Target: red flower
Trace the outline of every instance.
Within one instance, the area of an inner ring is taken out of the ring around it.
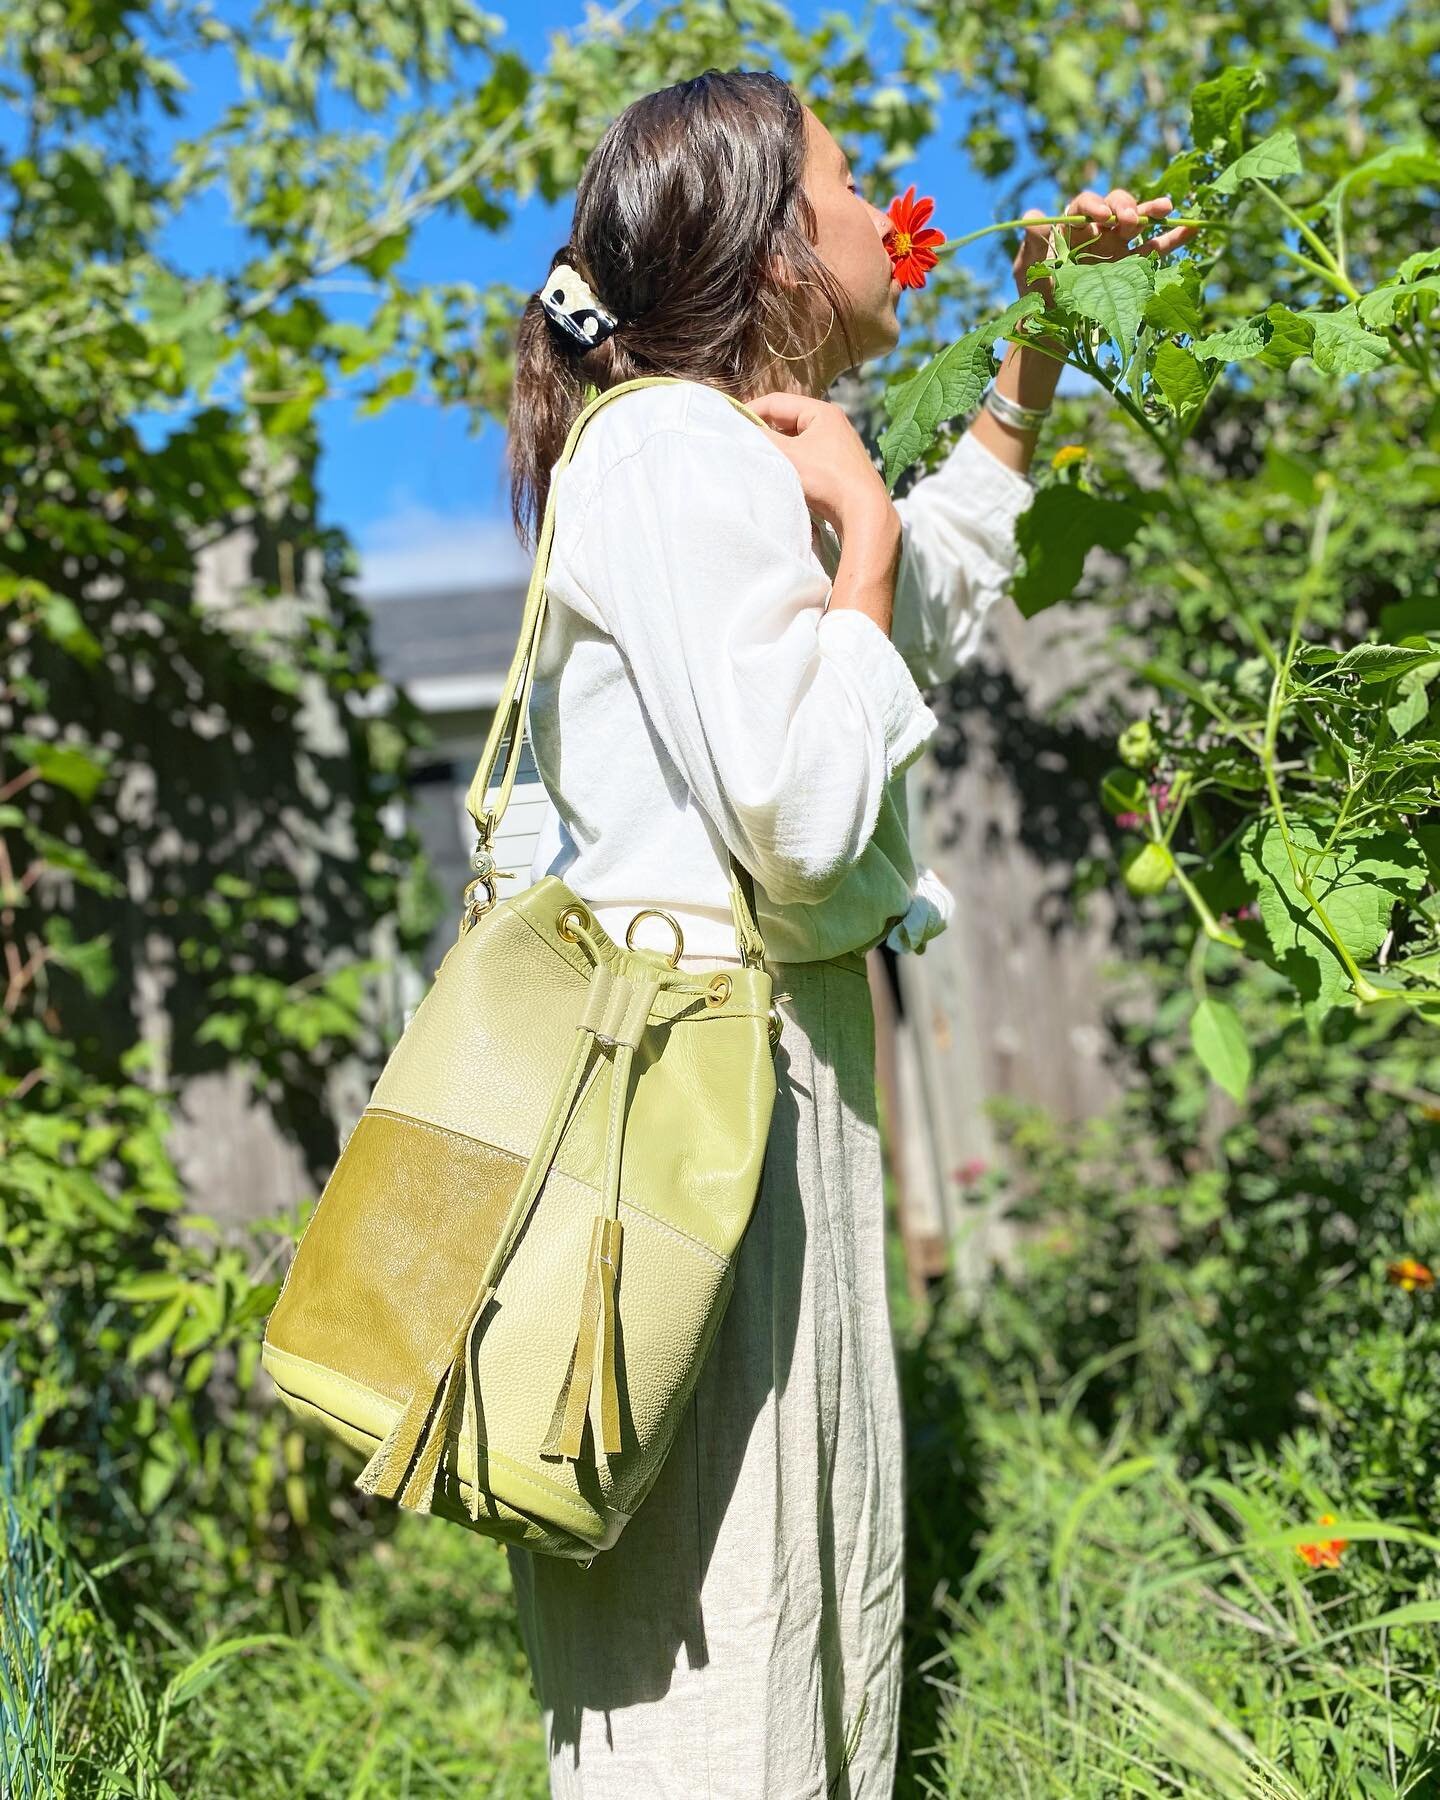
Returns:
[[[926,225],[934,206],[933,196],[914,201],[915,187],[912,183],[903,196],[894,197],[886,210],[893,224],[883,241],[891,257],[895,277],[903,287],[923,287],[928,272],[938,262],[933,246],[945,242],[945,233]]]
[[[1427,1265],[1415,1259],[1407,1257],[1387,1264],[1386,1272],[1387,1280],[1407,1292],[1419,1290],[1428,1291],[1435,1286],[1435,1275]]]
[[[1297,1552],[1312,1568],[1328,1567],[1334,1568],[1339,1566],[1340,1559],[1349,1542],[1343,1538],[1333,1538],[1316,1542],[1301,1543],[1296,1546]],[[1318,1523],[1324,1525],[1333,1523],[1335,1516],[1329,1512],[1320,1514]]]

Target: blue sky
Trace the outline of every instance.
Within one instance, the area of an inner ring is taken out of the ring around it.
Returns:
[[[353,393],[341,392],[320,409],[323,456],[319,473],[325,518],[349,531],[363,557],[362,589],[373,595],[510,578],[528,567],[509,525],[500,427],[490,422],[476,435],[459,408],[444,410],[423,400],[394,402],[374,418],[358,414]],[[490,234],[453,219],[432,218],[419,229],[403,270],[411,277],[539,285],[555,247],[563,241],[571,211],[570,199],[549,207],[538,198],[518,209],[509,228]],[[923,191],[937,195],[936,221],[952,236],[997,217],[991,193],[953,147],[961,116],[953,104],[923,154]],[[235,267],[245,250],[218,193],[188,215],[162,246],[179,267],[195,274]],[[534,65],[543,62],[552,33],[584,26],[584,0],[526,0],[492,9],[508,21],[504,39]],[[190,135],[208,125],[237,94],[226,83],[228,58],[211,54],[174,58],[191,84],[181,125],[160,130]],[[978,270],[1003,267],[998,241],[991,238],[960,253]],[[826,9],[814,0],[797,0],[795,15],[805,23]],[[1029,203],[1052,206],[1059,199],[1041,179]],[[641,29],[652,7],[645,0],[627,17],[626,28]],[[886,66],[882,8],[882,29],[871,37],[878,68]],[[249,9],[232,1],[218,8],[227,17],[247,16]],[[902,170],[891,186],[899,192],[908,179]],[[871,196],[883,206],[890,193]]]

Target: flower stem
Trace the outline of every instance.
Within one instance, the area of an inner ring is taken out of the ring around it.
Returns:
[[[954,238],[948,238],[931,247],[937,252],[960,248],[993,233],[1023,228],[1064,223],[1072,225],[1089,222],[1083,214],[1072,213],[1063,215],[1011,219],[991,224]],[[1170,214],[1157,223],[1167,230],[1177,225],[1192,224],[1208,229],[1231,230],[1240,228],[1236,221],[1222,219]]]

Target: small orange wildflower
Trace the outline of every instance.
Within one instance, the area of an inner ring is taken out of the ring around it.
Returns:
[[[1406,1257],[1386,1265],[1386,1279],[1406,1292],[1427,1291],[1434,1288],[1436,1277],[1429,1267],[1415,1259]]]
[[[891,257],[894,276],[903,287],[924,287],[927,273],[938,260],[933,246],[945,242],[945,233],[926,225],[934,206],[933,196],[914,200],[915,186],[911,183],[903,196],[893,197],[886,211],[893,224],[882,240]]]
[[[1060,447],[1050,459],[1051,467],[1057,471],[1083,460],[1088,456],[1088,447],[1082,444],[1068,444]]]
[[[1348,1545],[1348,1540],[1340,1537],[1314,1542],[1304,1542],[1296,1545],[1297,1553],[1313,1568],[1335,1568],[1339,1566],[1341,1556]],[[1331,1524],[1336,1520],[1334,1513],[1321,1513],[1318,1523],[1322,1525]]]

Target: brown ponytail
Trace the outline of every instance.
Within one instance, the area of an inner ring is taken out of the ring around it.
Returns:
[[[552,321],[539,299],[544,283],[528,299],[518,325],[507,449],[513,522],[522,542],[533,550],[548,495],[550,476],[590,385],[600,391],[644,373],[701,380],[739,399],[752,398],[776,348],[813,339],[826,311],[796,311],[816,288],[830,305],[852,366],[860,361],[848,295],[815,252],[816,220],[803,188],[806,142],[803,105],[791,86],[769,71],[710,70],[636,100],[612,122],[591,154],[579,179],[569,241],[551,257],[545,276],[561,261],[573,266],[620,323],[595,347],[584,346]]]

